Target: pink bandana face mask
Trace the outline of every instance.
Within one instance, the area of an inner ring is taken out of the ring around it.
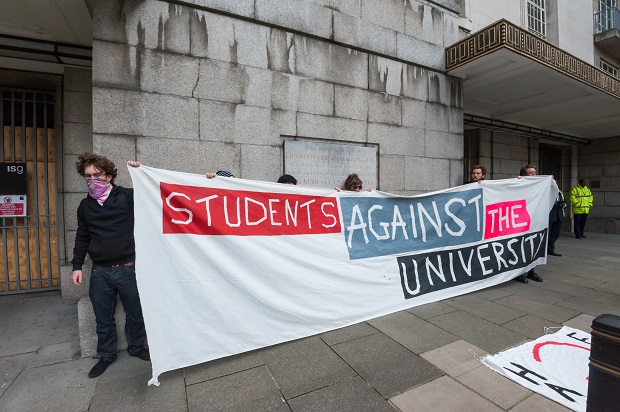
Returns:
[[[88,188],[88,192],[90,196],[96,199],[100,198],[101,196],[105,194],[106,190],[111,186],[110,182],[104,179],[88,178],[86,181]]]

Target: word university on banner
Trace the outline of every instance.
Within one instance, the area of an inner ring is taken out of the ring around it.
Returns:
[[[142,167],[129,169],[133,181],[135,201],[136,272],[151,353],[153,376],[149,384],[157,384],[160,373],[340,328],[400,310],[485,288],[514,278],[535,265],[546,263],[547,219],[558,189],[551,177],[529,177],[471,184],[413,197],[403,197],[377,191],[359,193],[220,177],[209,179],[199,175]]]
[[[519,384],[575,411],[585,412],[587,402],[589,363],[591,340],[590,334],[579,330],[564,326],[558,332],[545,335],[535,340],[492,356],[485,357],[482,361],[486,366]]]

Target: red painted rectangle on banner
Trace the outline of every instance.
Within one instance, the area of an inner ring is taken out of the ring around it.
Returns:
[[[519,200],[502,202],[491,204],[486,206],[485,221],[485,239],[514,234],[527,232],[530,228],[531,218],[527,209],[526,200]]]
[[[229,235],[240,236],[269,236],[313,234],[341,233],[341,223],[339,218],[337,198],[331,197],[264,192],[258,192],[180,185],[160,182],[160,191],[162,202],[163,234]]]

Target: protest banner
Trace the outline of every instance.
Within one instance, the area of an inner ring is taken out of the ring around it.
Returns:
[[[247,351],[336,329],[400,310],[482,289],[511,279],[537,265],[546,263],[547,221],[558,190],[550,176],[526,177],[471,184],[417,196],[405,197],[376,191],[359,193],[220,177],[208,180],[205,176],[143,167],[129,168],[135,191],[136,272],[151,353],[153,374],[150,384],[158,384],[158,376],[164,372]]]

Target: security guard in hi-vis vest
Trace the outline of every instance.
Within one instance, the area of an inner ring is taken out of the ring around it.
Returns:
[[[572,205],[572,210],[574,217],[574,234],[577,239],[585,238],[584,230],[589,212],[593,204],[593,196],[590,190],[586,185],[585,179],[580,179],[579,184],[570,190],[570,201]]]

